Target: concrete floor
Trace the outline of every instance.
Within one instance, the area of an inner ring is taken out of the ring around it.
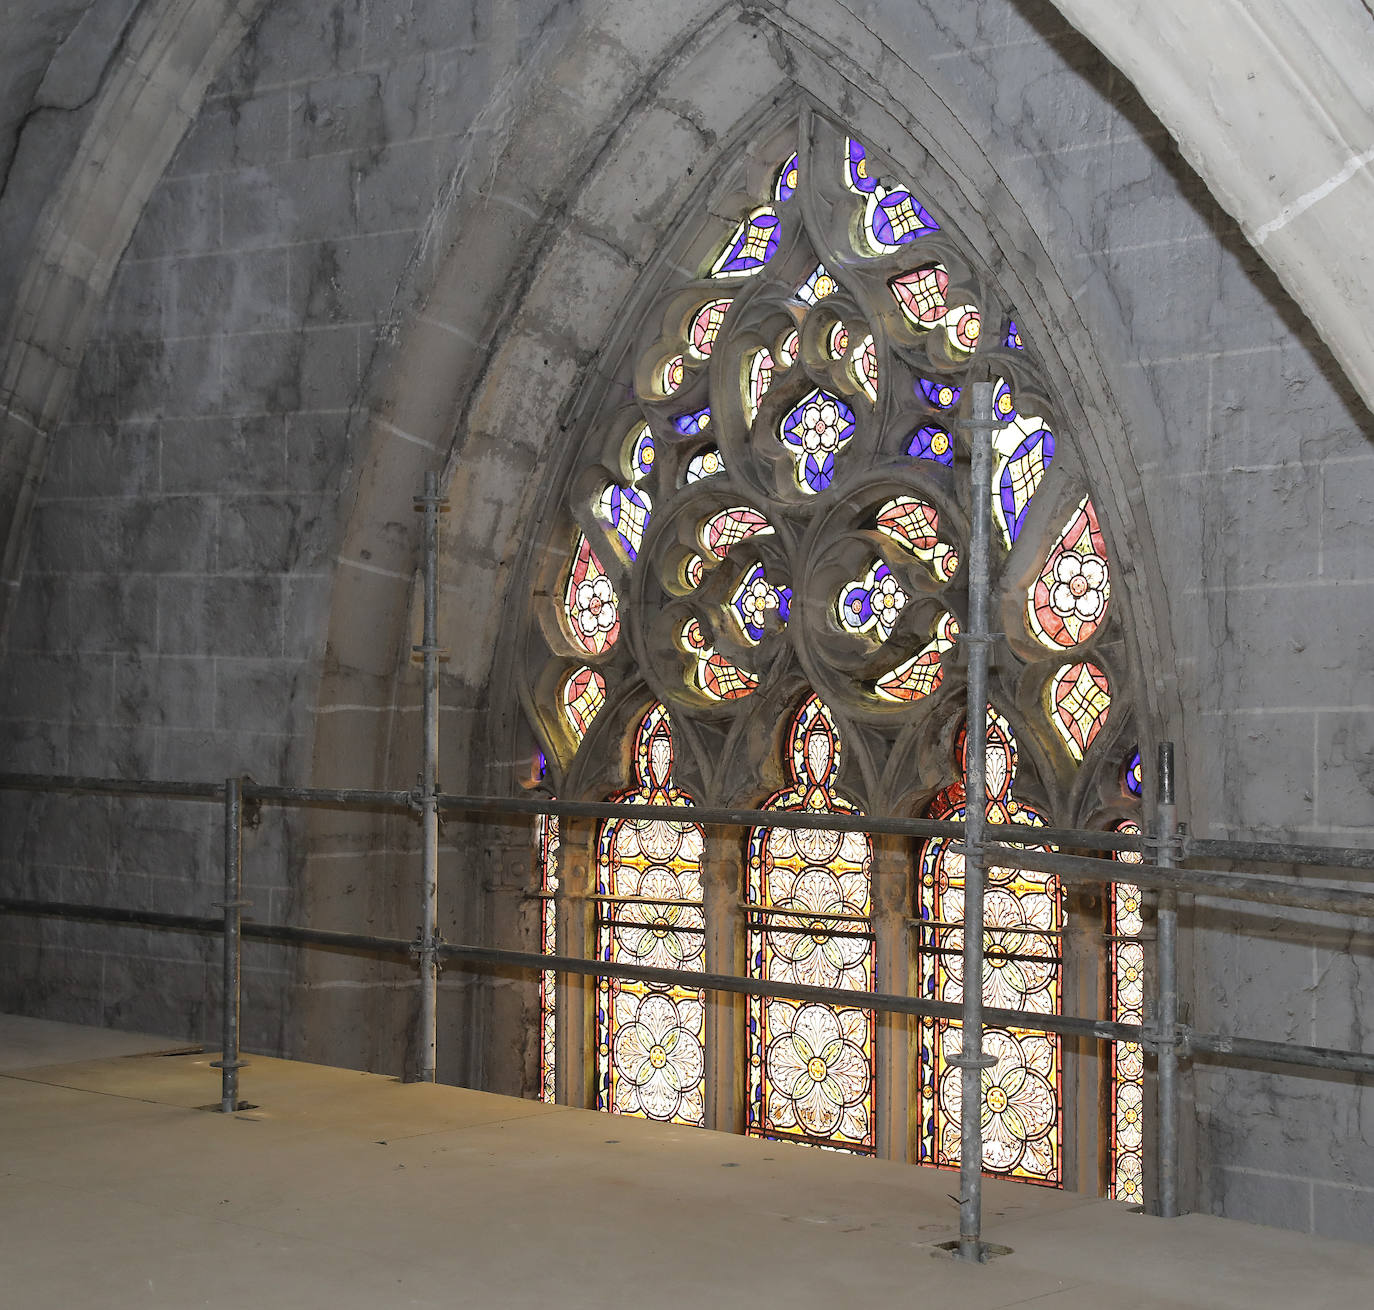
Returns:
[[[448,1087],[402,1085],[387,1077],[254,1057],[241,1092],[261,1108],[226,1117],[203,1110],[218,1099],[214,1054],[160,1054],[186,1045],[0,1015],[0,1306],[180,1310],[190,1307],[533,1307],[680,1306],[740,1307],[957,1306],[959,1310],[1182,1307],[1303,1310],[1370,1305],[1374,1249],[1198,1216],[1163,1223],[1101,1200],[988,1181],[985,1236],[1014,1253],[971,1269],[933,1251],[957,1229],[953,1175],[693,1130],[679,1130]]]

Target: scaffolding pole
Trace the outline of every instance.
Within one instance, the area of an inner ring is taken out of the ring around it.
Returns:
[[[422,830],[422,877],[421,900],[422,917],[416,950],[419,979],[419,1005],[413,1080],[435,1082],[437,1058],[437,983],[439,967],[437,925],[439,809],[438,773],[439,739],[439,661],[443,652],[438,644],[438,574],[439,514],[448,503],[439,495],[438,474],[426,472],[423,495],[415,499],[415,507],[424,513],[423,605],[423,643],[412,649],[423,657],[423,749],[422,770],[415,803],[420,811]]]
[[[1157,1014],[1158,1168],[1159,1212],[1162,1218],[1177,1217],[1178,1062],[1179,1014],[1177,975],[1177,892],[1171,888],[1160,890],[1157,909]],[[1173,742],[1159,743],[1155,829],[1156,863],[1164,869],[1174,867],[1177,836]]]
[[[987,618],[990,563],[990,491],[993,384],[976,382],[972,389],[973,420],[962,425],[970,432],[972,501],[968,593],[968,624],[959,637],[967,652],[966,793],[964,871],[962,1050],[951,1062],[961,1068],[959,1259],[977,1264],[987,1258],[981,1238],[982,1179],[982,1072],[997,1062],[983,1052],[983,976],[984,834],[987,812],[986,767],[987,699],[990,635]]]
[[[223,979],[221,1059],[211,1064],[221,1070],[221,1113],[234,1113],[238,1106],[239,1069],[245,1064],[240,1059],[242,911],[249,903],[242,899],[242,781],[237,778],[227,778],[223,790],[223,832],[224,844],[223,867],[223,900],[216,905],[223,910],[223,934],[222,945]]]

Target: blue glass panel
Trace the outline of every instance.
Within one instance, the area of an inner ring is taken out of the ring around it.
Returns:
[[[908,454],[915,457],[933,460],[949,467],[953,467],[953,442],[949,434],[943,429],[932,426],[924,426],[911,436],[907,449]]]
[[[1023,345],[1017,324],[1013,321],[1009,321],[1007,333],[1003,345],[1008,348],[1019,349],[1023,349]]]
[[[1008,422],[1017,417],[1017,412],[1009,384],[1004,380],[1000,380],[993,401],[994,415],[1000,421]]]
[[[624,488],[616,485],[611,488],[610,501],[610,515],[612,525],[629,558],[633,560],[637,558],[638,549],[650,519],[650,506],[647,498],[633,488]]]
[[[933,380],[917,377],[915,385],[916,393],[935,409],[950,410],[958,403],[961,393],[961,388],[946,380]]]
[[[867,194],[875,190],[877,183],[876,177],[870,175],[865,149],[859,141],[851,137],[848,141],[848,151],[847,168],[850,185],[857,191]]]
[[[780,234],[778,216],[766,210],[753,215],[742,224],[731,247],[715,269],[714,276],[757,271],[770,259],[777,249]]]
[[[775,195],[778,202],[784,204],[794,193],[798,183],[798,173],[799,165],[798,156],[794,153],[782,166],[778,172],[775,188]]]
[[[685,413],[675,416],[672,420],[674,428],[680,435],[687,436],[697,435],[703,431],[710,425],[711,415],[709,405],[697,411]]]
[[[898,246],[939,230],[938,224],[909,192],[895,188],[882,196],[872,214],[871,226],[874,237],[883,245]]]
[[[1143,790],[1143,768],[1141,754],[1138,747],[1127,760],[1123,773],[1124,788],[1131,794],[1141,798]]]
[[[1010,540],[1014,542],[1019,534],[1032,497],[1053,458],[1055,446],[1054,436],[1048,429],[1043,428],[1024,439],[1008,459],[1001,476],[999,490],[1003,512]]]

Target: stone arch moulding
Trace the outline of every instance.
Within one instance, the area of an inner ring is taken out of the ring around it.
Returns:
[[[31,512],[46,465],[49,435],[62,418],[83,353],[88,330],[151,193],[196,114],[208,86],[266,4],[266,0],[156,0],[141,7],[126,38],[124,50],[103,83],[76,154],[43,210],[0,354],[0,514],[5,533],[0,568],[0,643],[5,641],[26,553]]]

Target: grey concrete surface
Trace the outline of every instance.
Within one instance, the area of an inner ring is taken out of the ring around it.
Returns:
[[[245,1093],[258,1107],[229,1117],[197,1108],[218,1095],[208,1057],[109,1057],[106,1033],[62,1037],[60,1063],[0,1072],[0,1137],[6,1180],[0,1214],[8,1296],[36,1310],[79,1303],[153,1310],[244,1305],[370,1307],[380,1304],[445,1307],[628,1306],[665,1300],[721,1306],[947,1302],[975,1308],[1132,1306],[1147,1310],[1343,1309],[1364,1303],[1374,1267],[1372,1248],[1198,1216],[1160,1222],[1103,1201],[995,1181],[986,1184],[986,1237],[1012,1251],[980,1267],[962,1266],[936,1250],[957,1228],[957,1211],[946,1194],[952,1175],[494,1096],[270,1059],[255,1059],[243,1073]]]

